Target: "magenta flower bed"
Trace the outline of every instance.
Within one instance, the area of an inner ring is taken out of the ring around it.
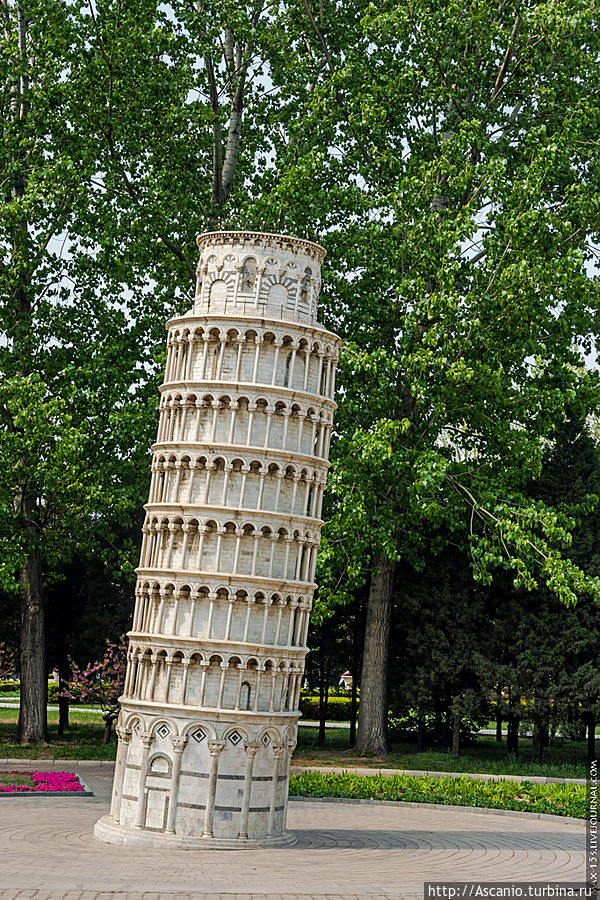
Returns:
[[[5,775],[10,774],[31,776],[34,782],[34,786],[22,785],[0,785],[0,793],[41,792],[80,792],[85,790],[75,774],[67,772],[36,772],[28,771],[13,770],[1,773]]]

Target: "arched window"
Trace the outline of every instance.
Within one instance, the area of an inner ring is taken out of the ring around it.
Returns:
[[[325,392],[327,369],[327,361],[325,358],[322,363],[321,370],[321,375],[319,388],[319,392],[322,396]]]
[[[251,708],[250,704],[251,696],[251,687],[249,682],[244,681],[241,686],[240,697],[240,708],[244,710],[250,710]]]
[[[292,352],[290,351],[286,358],[284,374],[284,380],[283,387],[289,387],[290,368],[292,357]]]
[[[250,293],[255,289],[257,277],[257,264],[256,259],[252,257],[248,257],[244,262],[242,268],[240,290],[244,293]]]
[[[210,376],[209,376],[211,380],[216,380],[217,374],[218,363],[220,352],[220,344],[221,343],[217,342],[212,353],[212,357],[210,365]]]

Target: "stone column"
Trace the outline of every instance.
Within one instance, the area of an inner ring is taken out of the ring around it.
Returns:
[[[210,756],[210,764],[204,825],[203,837],[213,837],[213,825],[216,793],[218,778],[218,771],[220,755],[226,745],[224,740],[209,740],[208,745]]]
[[[279,746],[273,746],[274,761],[273,762],[273,779],[269,814],[268,835],[271,836],[274,832],[276,805],[278,790],[278,781],[280,760],[283,750],[283,745]]]
[[[115,822],[119,823],[119,818],[123,785],[126,767],[128,748],[132,733],[131,729],[117,725],[115,730],[118,738],[118,742],[112,800],[110,815]]]
[[[189,739],[187,736],[177,736],[171,738],[173,749],[173,759],[171,780],[169,796],[169,806],[166,831],[171,833],[175,833],[175,828],[180,777],[183,753]]]
[[[145,789],[147,777],[148,761],[151,746],[156,736],[152,733],[143,733],[139,736],[142,743],[142,753],[140,765],[140,776],[138,788],[138,800],[135,827],[142,828],[144,820],[145,794]]]
[[[260,746],[258,742],[245,742],[244,746],[246,754],[246,764],[244,780],[242,808],[240,819],[240,823],[239,838],[247,839],[248,835],[248,824],[252,785],[252,776],[255,758]]]

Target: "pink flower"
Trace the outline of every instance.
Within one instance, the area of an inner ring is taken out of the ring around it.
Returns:
[[[32,777],[34,783],[33,787],[26,785],[0,785],[0,792],[6,793],[15,792],[54,792],[58,791],[79,792],[85,790],[75,774],[67,772],[25,772],[18,770],[13,770],[2,774],[9,774],[28,775]]]

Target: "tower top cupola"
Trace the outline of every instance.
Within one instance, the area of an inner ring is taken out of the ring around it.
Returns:
[[[200,257],[197,269],[197,280],[194,310],[195,314],[220,313],[263,315],[282,320],[315,322],[317,313],[317,303],[320,286],[320,268],[327,252],[319,244],[305,239],[276,234],[247,231],[218,231],[202,233],[197,239]]]

